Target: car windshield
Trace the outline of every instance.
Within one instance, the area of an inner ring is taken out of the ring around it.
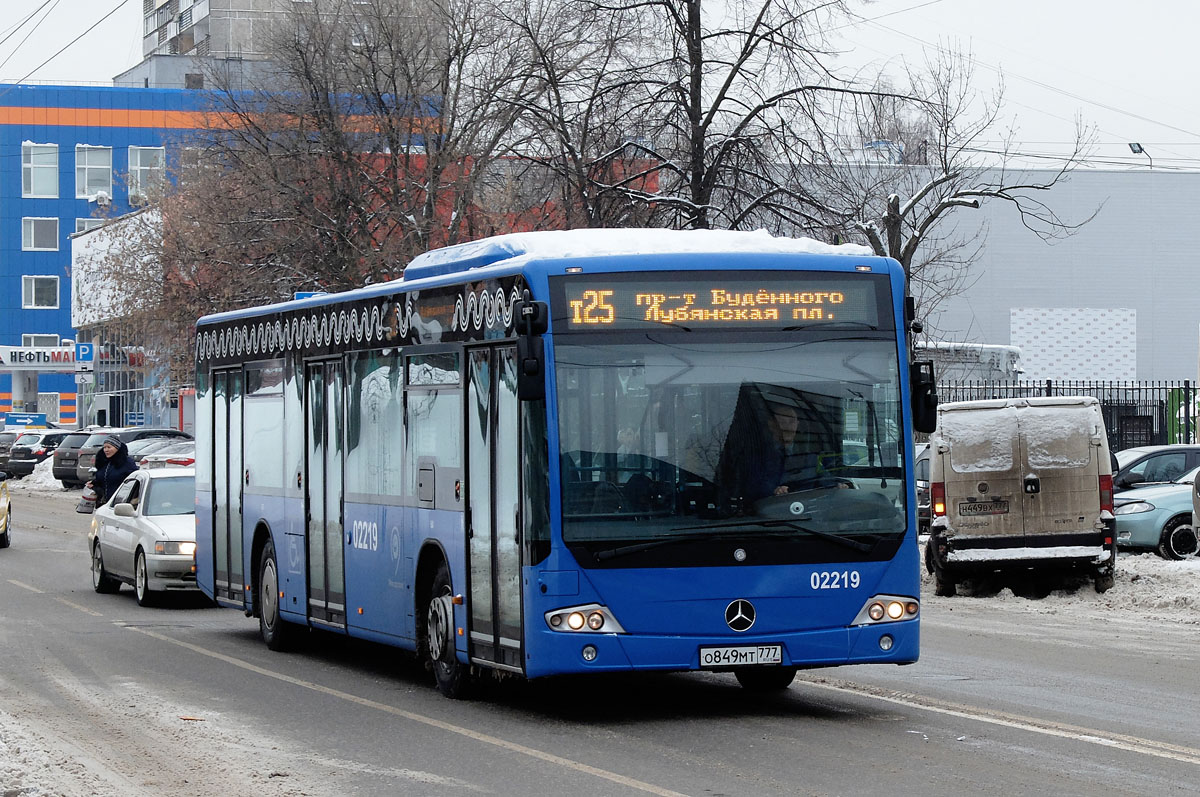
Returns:
[[[150,480],[144,500],[143,514],[150,516],[177,515],[195,514],[195,477],[190,476],[175,476],[164,478],[155,478]]]
[[[580,343],[561,337],[555,346],[558,386],[563,538],[568,543],[582,544],[592,551],[688,537],[709,539],[851,537],[879,540],[899,537],[905,531],[905,498],[897,352],[894,340],[855,337],[797,340],[795,336],[753,344],[657,334],[644,336],[642,343]]]
[[[1146,453],[1147,450],[1143,448],[1132,448],[1117,452],[1115,455],[1117,462],[1119,468],[1124,468],[1136,459]]]
[[[1181,476],[1175,479],[1173,483],[1180,484],[1193,484],[1196,480],[1198,471],[1200,471],[1200,467],[1196,467],[1188,471]]]

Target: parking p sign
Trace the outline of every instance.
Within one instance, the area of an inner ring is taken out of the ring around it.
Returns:
[[[89,372],[94,370],[95,350],[95,343],[75,343],[75,370],[78,372]]]

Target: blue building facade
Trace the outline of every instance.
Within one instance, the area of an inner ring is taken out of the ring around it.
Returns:
[[[0,84],[0,347],[18,347],[22,350],[69,346],[77,332],[71,326],[70,236],[137,207],[142,188],[164,179],[173,154],[203,127],[204,92],[175,89],[10,85]],[[41,409],[66,426],[75,422],[76,379],[70,373],[13,371],[0,364],[0,413],[13,410],[33,412],[41,395]]]

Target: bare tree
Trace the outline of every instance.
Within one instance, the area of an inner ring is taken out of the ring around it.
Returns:
[[[969,285],[970,271],[986,230],[960,235],[952,220],[957,209],[977,209],[986,201],[1008,202],[1031,232],[1045,240],[1069,236],[1095,216],[1074,220],[1061,218],[1054,210],[1046,193],[1067,179],[1091,148],[1091,132],[1077,123],[1071,150],[1052,169],[1013,168],[1012,131],[1002,129],[1003,80],[988,92],[978,90],[970,52],[940,50],[922,69],[907,72],[908,88],[902,93],[886,90],[873,95],[846,95],[806,119],[803,128],[816,133],[802,144],[794,143],[788,150],[792,178],[807,185],[816,227],[846,240],[864,240],[877,255],[893,257],[905,268],[909,293],[917,299],[919,314],[930,315],[939,303]],[[986,143],[1000,136],[1001,146]],[[880,95],[892,98],[881,104]]]

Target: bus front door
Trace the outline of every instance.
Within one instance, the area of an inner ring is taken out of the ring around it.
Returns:
[[[213,512],[214,593],[218,601],[244,608],[249,597],[243,583],[242,509],[242,404],[244,377],[239,369],[221,370],[213,372]]]
[[[313,623],[345,629],[345,595],[342,539],[343,441],[344,408],[342,394],[342,371],[340,361],[324,361],[306,365],[305,421],[306,454],[305,471],[306,535],[308,563],[308,614]]]
[[[467,394],[467,461],[469,510],[468,521],[470,588],[470,658],[503,669],[523,672],[520,570],[520,551],[518,525],[520,457],[516,359],[515,346],[470,349]]]

